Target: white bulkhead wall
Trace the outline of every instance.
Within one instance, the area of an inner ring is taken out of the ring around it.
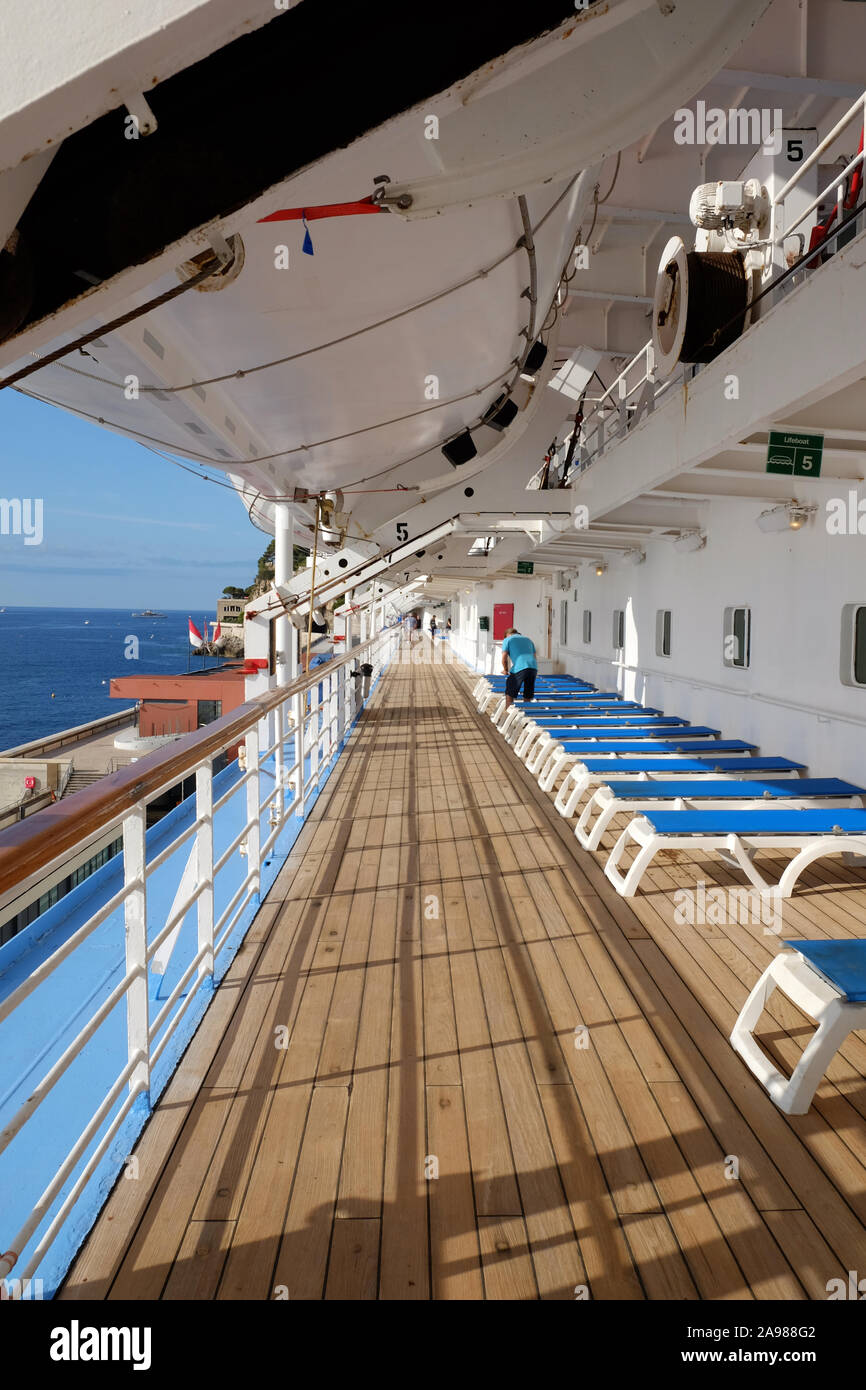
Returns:
[[[494,604],[514,603],[514,626],[535,643],[541,671],[557,670],[555,638],[557,634],[558,610],[554,597],[554,617],[552,659],[547,659],[547,596],[553,592],[542,577],[524,577],[519,579],[495,580],[486,585],[474,585],[468,595],[464,589],[455,596],[453,623],[456,639],[452,633],[452,645],[459,654],[479,671],[501,672],[500,643],[493,643]],[[480,617],[489,618],[489,627],[486,632],[479,629]]]
[[[647,545],[647,561],[637,568],[611,565],[600,578],[591,567],[583,570],[575,593],[554,595],[554,637],[560,668],[694,722],[720,728],[725,738],[744,738],[759,744],[762,754],[787,756],[808,763],[811,775],[841,776],[866,784],[866,689],[842,684],[840,672],[843,605],[866,602],[866,568],[862,560],[863,536],[827,533],[827,488],[800,486],[797,499],[818,504],[816,516],[799,532],[761,533],[754,520],[767,503],[730,500],[711,503],[705,549],[683,555],[664,542]],[[748,669],[726,667],[723,658],[724,608],[743,605],[751,609],[751,655]],[[672,610],[671,656],[656,654],[656,616],[659,609]],[[625,649],[619,658],[613,652],[613,610],[625,610]],[[558,649],[559,601],[568,598],[568,644]],[[592,611],[592,640],[588,647],[582,643],[582,613]]]

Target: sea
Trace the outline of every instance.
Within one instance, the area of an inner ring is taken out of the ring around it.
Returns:
[[[181,673],[202,662],[192,654],[188,638],[188,611],[168,611],[162,619],[134,618],[129,609],[0,607],[0,751],[134,706],[135,701],[109,698],[110,679],[134,674]],[[206,616],[209,622],[215,615],[191,614],[199,631]]]

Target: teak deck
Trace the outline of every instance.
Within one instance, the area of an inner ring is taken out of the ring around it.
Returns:
[[[61,1298],[289,1299],[825,1299],[828,1281],[866,1268],[866,1036],[851,1034],[805,1118],[780,1115],[729,1045],[728,1034],[745,996],[779,943],[758,925],[679,925],[672,893],[677,887],[741,882],[718,862],[681,854],[661,856],[630,904],[618,898],[601,873],[602,854],[589,855],[468,696],[473,680],[460,665],[430,663],[426,661],[389,667],[137,1146],[138,1181],[119,1180],[65,1282]],[[864,935],[866,877],[827,860],[806,876],[784,909],[783,937]],[[808,1021],[776,994],[761,1040],[789,1070],[810,1029]]]

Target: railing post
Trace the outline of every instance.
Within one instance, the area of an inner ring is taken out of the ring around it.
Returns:
[[[618,379],[617,384],[618,391],[616,432],[618,437],[623,436],[628,430],[627,400],[628,395],[626,376],[624,372]]]
[[[245,737],[247,770],[248,775],[246,805],[246,817],[250,825],[247,835],[248,865],[252,871],[251,894],[257,897],[260,893],[261,845],[260,826],[260,778],[259,759],[260,753],[259,724],[255,723],[248,731]]]
[[[335,708],[336,686],[336,677],[329,671],[328,677],[327,708],[328,732],[326,765],[330,763],[336,747],[336,717]]]
[[[274,745],[274,763],[275,789],[280,793],[275,801],[271,803],[270,822],[272,826],[282,822],[285,815],[285,761],[284,750],[286,707],[286,703],[278,705],[274,712],[275,738],[269,739],[269,743]]]
[[[295,810],[298,817],[303,817],[305,805],[305,774],[304,729],[305,693],[299,693],[293,697],[295,722],[294,734],[295,756],[294,760],[297,765],[298,791],[297,802]]]
[[[349,724],[349,714],[348,691],[350,680],[348,666],[343,666],[340,671],[338,693],[340,726],[339,730],[341,741],[344,737]]]
[[[321,680],[315,685],[310,688],[310,702],[311,706],[310,717],[311,732],[310,763],[311,779],[318,790],[319,748],[319,741],[322,712],[319,708],[321,701],[322,684]]]
[[[337,743],[341,742],[345,734],[346,724],[346,701],[345,697],[346,685],[346,666],[341,666],[337,674],[336,706],[337,726]]]
[[[196,770],[196,818],[199,822],[196,840],[196,885],[205,885],[199,895],[197,902],[198,949],[206,951],[198,967],[198,978],[214,975],[214,918],[213,789],[213,762],[209,758],[207,763]]]
[[[122,829],[124,885],[135,884],[124,905],[126,973],[136,975],[126,992],[128,1059],[131,1063],[138,1058],[129,1079],[129,1090],[142,1087],[149,1107],[150,1060],[147,943],[146,842],[146,806],[142,803],[133,807],[124,820]]]

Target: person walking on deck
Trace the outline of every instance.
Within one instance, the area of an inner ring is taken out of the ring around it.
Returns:
[[[534,643],[526,636],[519,634],[518,630],[512,627],[507,630],[502,645],[502,671],[507,675],[505,701],[507,709],[513,704],[522,687],[525,699],[530,701],[534,699],[535,682],[537,675],[537,658]]]

